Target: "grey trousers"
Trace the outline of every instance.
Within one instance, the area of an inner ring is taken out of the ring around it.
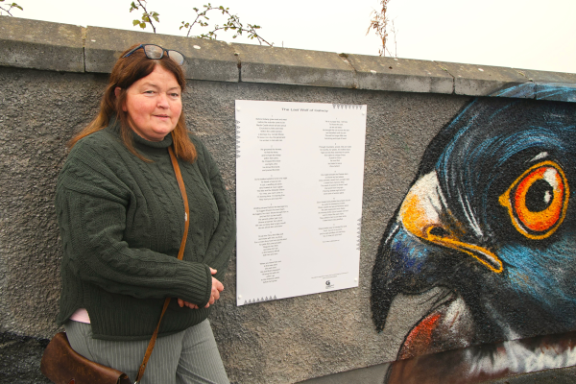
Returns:
[[[157,339],[155,346],[140,384],[230,384],[227,377],[208,319],[179,333]],[[127,374],[131,380],[135,379],[149,341],[112,341],[93,339],[90,325],[69,320],[65,325],[68,340],[75,351],[92,361],[117,369]]]

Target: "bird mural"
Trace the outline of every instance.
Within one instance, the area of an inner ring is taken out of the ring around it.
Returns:
[[[576,92],[573,88],[551,85],[525,84],[504,89],[491,97],[477,98],[469,104],[432,140],[423,156],[414,182],[388,225],[379,247],[372,275],[371,302],[373,318],[377,329],[384,330],[393,299],[398,295],[418,295],[437,289],[429,304],[430,310],[406,335],[398,353],[398,361],[390,367],[387,379],[389,383],[463,382],[470,383],[511,374],[576,365],[576,336],[569,332],[576,330],[576,104],[546,99],[575,101]]]

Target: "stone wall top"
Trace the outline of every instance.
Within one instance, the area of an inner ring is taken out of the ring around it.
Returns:
[[[489,96],[505,85],[533,84],[536,92],[540,83],[554,83],[576,88],[576,74],[562,73],[490,66],[334,53],[242,44],[230,44],[225,42],[96,27],[85,27],[2,16],[0,20],[0,66],[69,72],[110,73],[113,65],[123,50],[135,43],[148,42],[179,50],[187,57],[184,66],[188,79],[228,82],[264,83],[387,91],[452,94],[475,96]],[[574,100],[558,99],[565,102]]]

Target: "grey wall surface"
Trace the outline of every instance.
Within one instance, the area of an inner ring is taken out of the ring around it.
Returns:
[[[402,305],[396,305],[389,316],[407,320],[382,333],[375,332],[370,309],[371,273],[382,234],[415,177],[419,162],[431,139],[476,95],[488,95],[507,84],[530,84],[537,88],[539,81],[576,84],[576,75],[538,72],[479,66],[258,47],[88,27],[84,28],[0,16],[0,336],[0,382],[23,383],[44,382],[38,371],[40,351],[57,329],[54,320],[58,308],[60,247],[53,203],[55,180],[66,157],[66,142],[95,116],[108,73],[120,51],[134,43],[145,41],[180,50],[187,56],[188,90],[183,99],[189,128],[208,146],[219,165],[233,202],[235,202],[235,99],[353,104],[364,104],[368,106],[359,288],[236,307],[235,303],[236,259],[232,258],[225,281],[226,288],[210,319],[230,380],[239,383],[289,383],[395,360],[408,328],[429,308],[421,304],[422,298],[405,297]],[[10,364],[7,357],[18,353],[28,356]],[[35,378],[17,379],[23,371]]]

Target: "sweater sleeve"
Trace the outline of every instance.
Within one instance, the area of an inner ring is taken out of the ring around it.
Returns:
[[[211,185],[213,195],[218,207],[219,217],[219,223],[213,234],[205,254],[205,259],[207,264],[218,271],[215,277],[221,282],[227,269],[227,265],[234,249],[236,237],[236,227],[234,210],[230,202],[226,188],[217,165],[209,152],[202,144],[198,145],[198,141],[195,141],[195,145],[201,149],[206,171],[207,182]]]
[[[211,290],[211,275],[207,266],[202,263],[180,261],[176,257],[142,248],[131,248],[127,242],[122,239],[127,221],[126,215],[130,192],[119,180],[111,180],[113,173],[107,174],[105,169],[96,161],[92,161],[88,164],[80,159],[73,159],[64,169],[60,176],[56,193],[56,206],[64,250],[64,264],[79,278],[96,285],[109,292],[141,298],[163,298],[167,296],[181,298],[202,307],[209,301]]]

